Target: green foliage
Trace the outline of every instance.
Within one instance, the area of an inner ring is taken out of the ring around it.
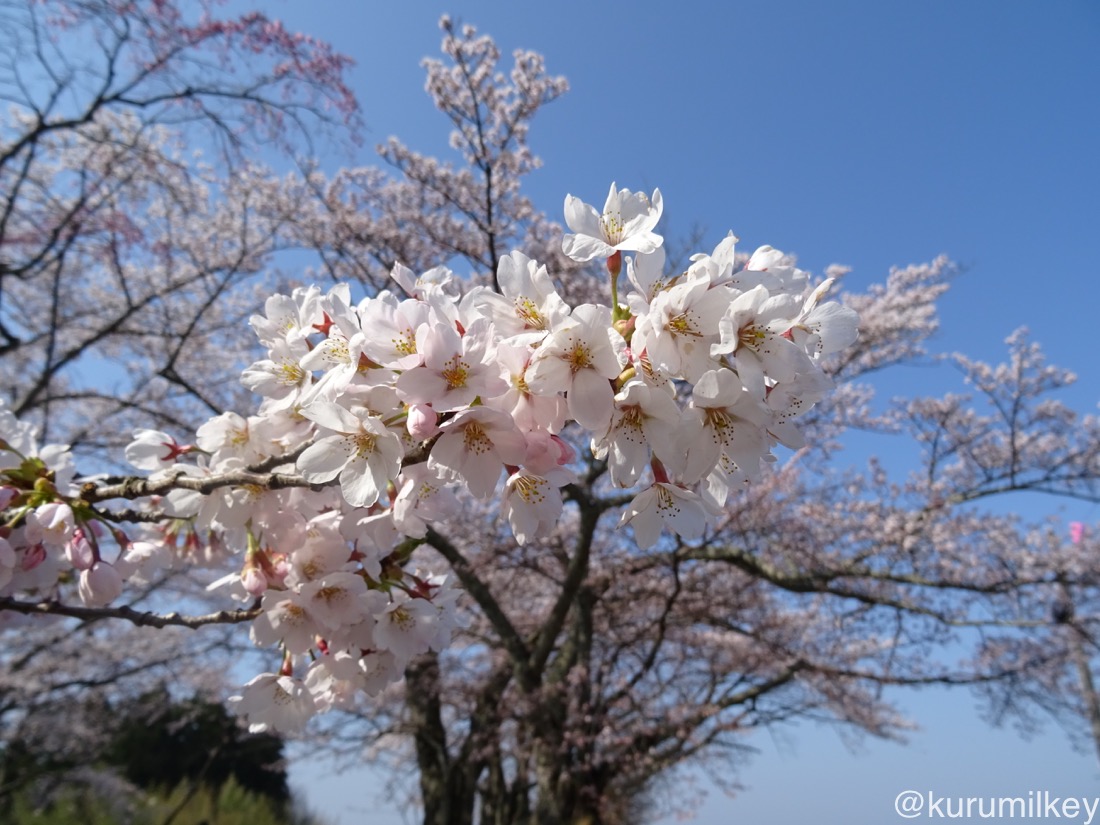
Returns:
[[[295,809],[285,774],[282,739],[270,734],[248,734],[222,705],[197,698],[179,701],[162,687],[127,703],[124,708],[99,708],[95,716],[107,734],[107,745],[58,755],[18,739],[0,750],[0,821],[5,825],[257,825],[321,825],[316,819]]]
[[[216,791],[207,786],[196,787],[189,783],[181,784],[157,805],[153,822],[164,823],[169,815],[175,814],[171,821],[172,825],[289,825],[290,820],[282,810],[285,806],[277,804],[268,798],[242,788],[232,777]]]
[[[65,793],[44,808],[36,808],[29,800],[27,794],[21,793],[15,796],[13,803],[11,825],[72,825],[76,823],[87,825],[145,825],[145,820],[133,820],[123,817],[111,809],[105,801],[88,791]]]
[[[224,787],[231,779],[239,788],[267,797],[277,809],[284,809],[290,798],[283,762],[282,739],[270,734],[250,734],[244,731],[222,705],[197,698],[174,702],[165,689],[148,692],[127,709],[127,719],[120,727],[106,755],[106,761],[117,768],[130,782],[144,789],[176,787],[185,780],[215,788]]]
[[[166,795],[154,794],[130,806],[130,810],[121,810],[118,804],[102,798],[89,791],[65,793],[44,808],[36,810],[22,793],[16,798],[10,825],[159,825],[325,825],[309,814],[282,811],[285,807],[260,794],[246,790],[231,778],[217,789],[191,782],[182,783]]]

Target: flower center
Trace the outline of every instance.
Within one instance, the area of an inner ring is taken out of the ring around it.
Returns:
[[[355,458],[361,458],[369,455],[374,452],[376,444],[376,437],[368,433],[363,433],[352,437],[352,441],[356,451]]]
[[[756,327],[755,325],[751,324],[740,330],[738,338],[741,345],[745,346],[751,349],[755,349],[762,343],[766,336],[765,331]]]
[[[641,407],[637,405],[631,405],[621,409],[621,417],[619,423],[620,429],[626,431],[626,437],[632,439],[641,437],[644,417]]]
[[[278,366],[279,382],[287,386],[296,386],[303,381],[305,373],[297,363],[287,359]]]
[[[448,361],[446,366],[441,372],[442,376],[451,390],[465,388],[468,376],[469,365],[462,361],[457,354]]]
[[[299,605],[292,603],[287,603],[284,609],[284,618],[287,623],[295,626],[299,626],[308,620],[308,616],[305,610]]]
[[[662,516],[674,514],[679,514],[681,510],[676,498],[663,486],[658,486],[657,495],[657,513]]]
[[[335,364],[350,364],[351,358],[348,343],[345,339],[329,337],[324,343],[325,349],[325,360]]]
[[[580,370],[592,366],[590,347],[578,341],[568,353],[566,359],[570,365],[572,374],[576,374]]]
[[[621,217],[621,213],[608,211],[603,214],[600,219],[600,225],[604,236],[608,244],[614,246],[621,242],[624,229],[624,225]]]
[[[714,442],[724,447],[729,445],[733,439],[733,421],[728,412],[720,408],[705,408],[705,423],[711,430]]]
[[[397,626],[402,631],[409,631],[415,624],[414,620],[410,612],[404,606],[399,606],[389,613],[391,622]]]
[[[695,337],[701,337],[701,333],[696,328],[689,314],[683,313],[670,319],[668,323],[667,328],[672,334],[677,335]]]
[[[415,337],[411,331],[406,329],[401,334],[399,337],[391,339],[391,343],[397,353],[404,356],[406,355],[417,354]]]
[[[470,422],[464,429],[464,446],[467,451],[480,455],[492,450],[492,443],[486,434],[484,429],[479,422]]]
[[[515,309],[517,316],[523,320],[526,328],[542,330],[546,330],[546,320],[541,314],[533,301],[529,298],[520,298],[515,300]]]
[[[332,586],[328,586],[322,588],[317,591],[317,598],[330,605],[346,600],[349,596],[348,591],[344,588]]]
[[[520,475],[513,483],[513,488],[524,501],[527,504],[541,504],[545,499],[545,489],[548,485],[547,480],[527,475]]]

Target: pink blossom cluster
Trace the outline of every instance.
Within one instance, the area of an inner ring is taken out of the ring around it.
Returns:
[[[601,211],[569,196],[563,251],[578,263],[603,259],[609,272],[610,304],[568,305],[545,267],[517,250],[502,259],[495,276],[500,290],[464,285],[444,266],[419,275],[398,263],[391,274],[400,293],[386,290],[353,303],[349,286],[299,288],[270,298],[250,323],[267,353],[244,370],[241,381],[263,399],[255,416],[223,413],[198,428],[195,445],[181,445],[163,431],[138,430],[125,456],[153,485],[126,497],[142,500],[144,517],[128,534],[108,523],[92,504],[109,496],[73,488],[71,462],[63,447],[37,451],[32,432],[5,411],[0,416],[4,525],[0,534],[0,594],[50,591],[68,568],[78,572],[80,597],[88,606],[106,605],[121,595],[124,579],[143,580],[179,556],[179,545],[235,549],[244,556],[241,569],[215,584],[259,605],[250,630],[255,643],[281,649],[282,667],[254,678],[234,702],[254,727],[296,730],[314,713],[345,704],[361,692],[375,694],[400,677],[412,656],[447,646],[456,622],[456,591],[446,577],[408,568],[414,547],[432,539],[433,525],[460,514],[460,492],[485,500],[499,497],[501,515],[521,545],[547,535],[561,518],[575,463],[572,433],[583,430],[595,458],[606,461],[612,484],[636,490],[621,518],[643,549],[655,544],[664,530],[696,540],[717,520],[732,488],[758,479],[776,444],[798,449],[803,443],[795,422],[832,387],[818,360],[856,341],[856,312],[823,299],[833,280],[815,284],[778,251],[764,246],[737,268],[732,232],[709,254],[695,254],[686,269],[670,276],[657,226],[663,199],[612,187]],[[120,548],[115,559],[104,558],[105,530]],[[619,278],[624,270],[630,289],[620,302]]]

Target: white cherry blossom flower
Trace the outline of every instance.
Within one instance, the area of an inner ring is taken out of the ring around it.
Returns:
[[[756,287],[735,298],[729,305],[719,324],[721,341],[711,345],[710,352],[715,358],[728,353],[744,386],[757,398],[763,399],[768,378],[773,382],[792,381],[797,374],[817,370],[806,353],[784,335],[799,312],[801,301],[794,295],[771,295],[762,287]]]
[[[730,284],[734,277],[734,268],[736,264],[735,246],[739,239],[730,231],[715,248],[710,254],[700,253],[691,256],[691,264],[688,270],[688,274],[693,277],[703,277],[713,286]],[[740,290],[746,287],[735,285]]]
[[[833,388],[834,384],[831,378],[821,371],[807,371],[796,376],[794,380],[773,387],[768,393],[766,403],[768,408],[773,414],[773,418],[767,429],[768,434],[791,449],[799,449],[806,444],[805,437],[795,424],[795,419],[805,414]]]
[[[363,690],[370,696],[375,697],[392,684],[402,677],[405,662],[400,661],[390,650],[371,650],[360,657],[358,665],[363,677]]]
[[[743,277],[750,286],[763,285],[773,294],[786,293],[800,296],[809,285],[809,273],[795,267],[796,258],[770,246],[765,245],[758,248],[753,254],[738,277]]]
[[[253,464],[265,457],[263,446],[254,436],[251,430],[252,424],[258,421],[258,417],[245,418],[233,412],[226,412],[207,421],[196,430],[196,442],[201,449],[214,456],[213,461],[232,456],[239,458],[246,464]]]
[[[423,359],[416,342],[416,332],[420,325],[431,323],[431,307],[425,302],[411,299],[400,301],[390,292],[384,291],[372,298],[365,299],[358,306],[361,328],[371,331],[362,344],[363,351],[370,360],[385,367],[396,370],[407,370],[419,365]]]
[[[365,676],[359,666],[359,656],[343,650],[320,656],[311,664],[304,681],[305,686],[314,700],[317,712],[322,713],[335,708],[352,709],[356,703],[358,693],[365,690]]]
[[[703,535],[709,516],[706,506],[697,494],[676,484],[665,482],[656,482],[635,496],[620,520],[620,526],[630,524],[633,528],[636,543],[642,549],[647,549],[656,543],[664,527],[688,540],[698,539]]]
[[[504,465],[518,466],[523,460],[526,453],[526,441],[510,417],[499,411],[486,407],[474,407],[459,412],[441,427],[441,435],[429,454],[428,467],[432,470],[440,470],[450,478],[461,479],[475,496],[486,499],[492,496]]]
[[[522,469],[511,474],[507,480],[501,504],[501,514],[508,522],[517,541],[521,544],[525,544],[542,535],[547,535],[562,516],[563,505],[560,488],[574,479],[572,473],[562,468],[554,468],[541,475]]]
[[[636,290],[627,296],[627,303],[633,315],[645,314],[656,295],[668,286],[669,282],[665,275],[666,252],[663,246],[648,254],[637,253],[626,261],[626,271],[628,280]]]
[[[294,407],[312,382],[312,374],[300,364],[300,355],[295,353],[285,341],[276,341],[270,348],[268,358],[254,362],[242,372],[241,383],[251,391],[263,396],[271,402],[267,409],[273,412],[281,412]]]
[[[141,585],[151,584],[160,571],[170,569],[175,561],[174,556],[156,531],[147,525],[139,525],[129,531],[132,540],[125,544],[123,551],[115,566],[126,581]]]
[[[687,459],[682,476],[686,481],[693,482],[706,476],[715,468],[722,456],[728,457],[752,480],[760,477],[760,463],[769,452],[770,446],[765,430],[772,418],[760,402],[747,392],[736,374],[727,368],[706,372],[694,386],[691,405],[684,415],[679,447]]]
[[[563,394],[536,394],[531,391],[527,379],[527,373],[530,366],[531,351],[528,347],[503,342],[497,345],[497,357],[509,386],[503,393],[486,401],[486,405],[502,411],[510,415],[521,430],[528,432],[544,430],[551,433],[561,432],[569,408]]]
[[[315,331],[314,324],[320,322],[323,316],[320,288],[314,285],[307,288],[296,288],[290,296],[279,294],[269,297],[265,303],[265,315],[252,315],[250,324],[261,342],[269,347],[282,342],[300,355],[309,350],[305,340]]]
[[[797,345],[814,358],[843,350],[855,342],[858,337],[858,314],[853,310],[834,301],[819,304],[820,299],[826,294],[835,279],[827,279],[811,292],[804,303],[801,311],[786,334]]]
[[[392,269],[390,276],[405,292],[410,298],[426,301],[436,307],[439,301],[453,302],[455,296],[449,290],[455,283],[454,273],[446,267],[442,266],[435,267],[418,276],[408,267],[398,261]]]
[[[589,261],[599,257],[609,257],[617,251],[653,252],[663,243],[662,237],[653,232],[662,215],[663,205],[660,189],[655,189],[651,199],[643,193],[633,193],[627,189],[618,190],[612,182],[602,213],[574,196],[568,194],[565,200],[565,216],[567,225],[575,234],[566,234],[561,245],[565,254],[578,262]]]
[[[552,395],[565,392],[570,416],[591,432],[606,429],[610,421],[614,405],[614,393],[610,381],[617,378],[628,361],[625,340],[612,328],[610,308],[586,303],[576,308],[568,320],[542,342],[527,371],[526,383],[532,393],[539,395]]]
[[[366,583],[362,577],[352,572],[335,572],[326,575],[321,579],[307,583],[301,588],[301,596],[308,611],[325,632],[325,635],[356,624],[369,615],[367,597],[368,593]]]
[[[394,589],[391,594],[391,601],[377,618],[377,624],[374,629],[374,638],[380,648],[389,652],[404,665],[413,657],[431,650],[437,637],[440,612],[428,599],[413,598],[403,591]]]
[[[692,382],[715,365],[711,357],[711,345],[719,341],[719,325],[733,297],[731,290],[724,287],[712,287],[705,277],[690,277],[655,295],[646,314],[637,318],[635,331],[631,341],[632,348],[646,351],[654,368]]]
[[[126,447],[124,453],[127,461],[137,469],[153,471],[169,467],[181,457],[193,449],[190,445],[179,445],[173,437],[166,433],[150,429],[138,429],[133,432],[133,440]]]
[[[349,410],[327,399],[317,399],[301,413],[334,434],[322,436],[299,456],[296,465],[302,476],[313,483],[324,483],[339,476],[341,490],[346,501],[354,506],[365,507],[375,503],[390,480],[396,477],[403,454],[401,441],[381,420],[364,409]]]
[[[475,307],[492,320],[499,335],[504,338],[523,336],[537,341],[567,317],[570,310],[558,294],[545,266],[516,250],[501,259],[498,265],[498,278],[501,294],[482,288],[468,296]]]
[[[676,403],[664,389],[653,388],[639,380],[631,380],[615,397],[615,407],[610,426],[598,439],[593,438],[593,451],[597,458],[607,458],[612,481],[620,487],[633,486],[650,462],[650,449],[666,464],[675,464],[683,458],[676,440],[681,413]]]
[[[305,523],[283,531],[280,537],[284,539],[283,545],[294,547],[286,557],[289,568],[286,581],[287,585],[296,586],[319,579],[331,573],[348,569],[350,552],[346,541],[339,531],[341,521],[339,513],[329,512],[316,517]]]
[[[433,325],[424,324],[417,330],[416,343],[418,351],[423,353],[423,364],[405,372],[397,379],[396,388],[403,401],[410,404],[430,404],[438,412],[457,410],[468,405],[477,397],[488,398],[500,394],[507,386],[500,374],[500,368],[495,362],[495,348],[492,343],[493,327],[489,319],[481,318],[473,322],[462,336],[449,324],[438,323]]]
[[[367,337],[361,328],[358,313],[347,304],[345,296],[334,291],[321,302],[325,307],[325,339],[301,358],[299,364],[305,371],[324,371],[310,393],[310,399],[323,392],[333,393],[342,391],[352,382],[360,371],[363,348]]]
[[[295,590],[282,591],[269,591],[263,596],[262,611],[252,622],[250,634],[254,643],[261,646],[269,646],[280,642],[290,654],[303,654],[312,648],[319,631],[317,622],[308,609],[308,598]]]
[[[435,467],[429,468],[425,462],[404,467],[398,480],[398,491],[393,503],[392,512],[394,525],[403,535],[421,538],[427,534],[427,522],[436,521],[457,515],[461,510],[458,498],[439,475]]]
[[[26,513],[26,539],[29,544],[44,542],[59,547],[65,544],[72,536],[76,527],[75,516],[70,506],[63,502],[48,502]]]
[[[230,697],[227,702],[234,713],[245,718],[249,724],[249,731],[255,733],[273,730],[285,733],[300,733],[317,710],[313,697],[302,681],[293,677],[271,673],[262,673],[251,680],[245,685],[242,695]]]

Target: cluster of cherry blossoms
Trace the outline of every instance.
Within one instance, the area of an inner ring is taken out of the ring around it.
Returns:
[[[143,485],[73,484],[74,469],[65,448],[37,448],[33,431],[0,408],[0,597],[22,592],[50,596],[75,573],[85,605],[105,606],[122,595],[124,581],[146,582],[181,556],[237,551],[241,569],[216,583],[242,602],[256,602],[251,638],[282,650],[282,667],[251,680],[235,704],[254,726],[295,730],[313,714],[378,691],[399,678],[413,655],[446,647],[456,623],[456,590],[445,576],[409,568],[414,547],[433,540],[433,526],[460,514],[460,493],[500,501],[500,513],[520,544],[546,536],[558,524],[576,465],[575,436],[580,431],[616,486],[638,490],[621,516],[642,549],[653,545],[665,529],[687,540],[700,538],[721,512],[731,488],[757,479],[777,442],[796,449],[803,443],[795,422],[831,389],[818,359],[855,341],[856,313],[824,298],[832,281],[815,284],[771,247],[759,248],[742,268],[735,265],[733,234],[670,278],[657,226],[662,198],[618,189],[613,184],[602,212],[568,196],[563,251],[578,262],[605,260],[611,304],[567,305],[546,268],[518,251],[500,260],[497,292],[480,285],[467,289],[443,266],[418,275],[399,263],[391,274],[401,293],[385,291],[353,303],[347,284],[323,293],[316,285],[273,297],[250,322],[267,354],[244,370],[242,382],[264,399],[255,415],[220,414],[198,429],[195,444],[181,445],[167,433],[141,429],[125,452],[130,464],[150,474]],[[96,504],[113,496],[136,499],[145,517],[126,527]],[[619,279],[624,270],[630,289],[620,302]],[[108,535],[118,550],[111,559],[106,552]]]

